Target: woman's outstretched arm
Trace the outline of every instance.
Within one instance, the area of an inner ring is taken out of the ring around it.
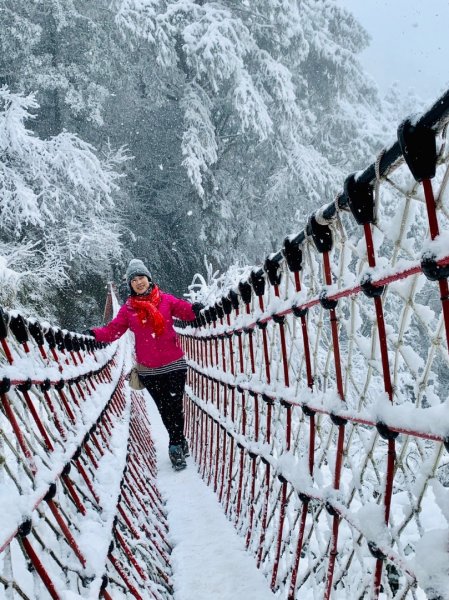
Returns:
[[[186,321],[193,321],[196,317],[195,313],[193,310],[192,305],[188,302],[171,295],[167,294],[170,299],[172,316],[180,319]]]
[[[122,336],[128,329],[129,325],[127,313],[128,309],[124,304],[120,309],[116,317],[105,326],[91,329],[96,340],[103,342],[111,342],[116,340]]]

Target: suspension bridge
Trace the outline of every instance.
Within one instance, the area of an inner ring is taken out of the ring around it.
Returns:
[[[448,406],[449,272],[449,154],[446,142],[449,96],[446,92],[426,114],[400,123],[397,141],[362,172],[348,176],[334,202],[315,210],[300,233],[285,238],[281,251],[268,255],[263,266],[234,272],[200,288],[207,305],[194,323],[176,323],[189,366],[185,400],[186,432],[199,475],[212,491],[274,597],[288,599],[449,598],[449,410]],[[146,393],[130,391],[125,378],[132,364],[128,337],[107,345],[7,310],[0,310],[0,508],[0,596],[9,599],[113,598],[176,598],[170,519],[159,484],[158,465]],[[105,322],[111,318],[119,306],[111,288],[106,303]]]

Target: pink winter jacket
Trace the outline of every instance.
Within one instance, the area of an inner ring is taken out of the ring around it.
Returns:
[[[190,303],[165,293],[161,292],[161,300],[158,309],[164,317],[166,325],[164,332],[157,338],[150,325],[145,326],[141,324],[134,309],[130,306],[129,298],[120,309],[116,317],[106,326],[92,329],[97,340],[101,342],[111,342],[122,336],[129,327],[135,336],[135,346],[137,362],[150,368],[157,368],[175,361],[183,357],[183,352],[178,343],[177,336],[174,330],[172,321],[173,317],[188,321],[194,320],[195,316]]]

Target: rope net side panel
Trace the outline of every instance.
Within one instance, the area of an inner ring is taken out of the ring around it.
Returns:
[[[71,592],[80,597],[114,599],[127,598],[164,600],[173,596],[167,523],[162,500],[156,485],[156,457],[142,396],[129,390],[124,377],[128,348],[126,339],[107,346],[85,337],[57,329],[0,309],[0,512],[0,597],[10,600],[32,600],[61,599]],[[109,317],[117,307],[115,298],[109,297]]]
[[[191,366],[185,402],[189,435],[201,475],[214,491],[280,598],[368,598],[449,598],[449,471],[448,460],[449,422],[447,402],[449,324],[447,274],[449,259],[449,229],[448,156],[444,133],[437,138],[438,155],[436,177],[417,184],[404,161],[399,161],[371,188],[357,190],[361,195],[360,207],[378,213],[359,225],[348,211],[337,210],[330,220],[319,210],[311,217],[304,240],[294,248],[284,247],[284,257],[266,262],[264,272],[253,270],[248,280],[243,280],[209,306],[195,328],[184,325],[179,330]]]

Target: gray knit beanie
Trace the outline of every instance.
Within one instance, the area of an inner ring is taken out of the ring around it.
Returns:
[[[129,263],[126,272],[126,279],[129,286],[131,281],[134,277],[143,275],[147,276],[150,282],[152,281],[152,277],[150,272],[144,264],[141,259],[132,259]]]

